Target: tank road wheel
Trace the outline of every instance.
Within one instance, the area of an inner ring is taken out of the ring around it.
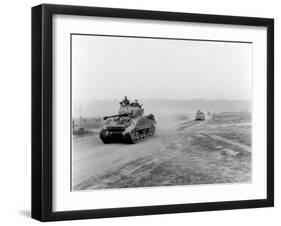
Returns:
[[[133,144],[138,143],[140,140],[140,135],[138,131],[134,130],[133,130],[130,135],[130,138],[132,139],[130,139]]]
[[[145,139],[146,135],[146,131],[142,131],[140,134],[140,139]]]
[[[155,127],[153,126],[150,128],[151,132],[151,135],[152,137],[155,133]]]
[[[148,137],[152,136],[153,134],[152,133],[152,129],[151,128],[147,129],[147,133],[146,131]]]
[[[150,127],[152,128],[147,129],[146,134],[148,137],[153,136],[155,132],[155,127]]]

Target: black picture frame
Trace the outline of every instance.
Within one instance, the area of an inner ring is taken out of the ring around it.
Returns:
[[[274,20],[267,18],[260,18],[198,14],[139,10],[74,6],[43,4],[32,8],[32,218],[42,221],[51,221],[81,219],[115,217],[188,212],[237,209],[264,207],[269,207],[274,206]],[[55,212],[52,209],[52,139],[52,113],[53,107],[52,80],[52,18],[54,14],[92,16],[119,18],[190,22],[219,24],[257,26],[267,27],[267,198],[265,199],[217,202],[186,204],[175,204],[155,206],[149,206],[122,208],[101,209]]]

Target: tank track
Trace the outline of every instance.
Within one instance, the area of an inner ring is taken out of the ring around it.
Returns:
[[[125,136],[120,135],[120,137],[110,137],[105,134],[106,133],[103,129],[100,133],[100,139],[104,142],[102,143],[107,144],[115,142],[123,142],[131,144],[135,144],[140,142],[154,135],[155,133],[155,128],[154,126],[147,129],[139,130],[133,130],[130,134],[126,134]]]

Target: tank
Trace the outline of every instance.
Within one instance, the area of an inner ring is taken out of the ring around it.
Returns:
[[[82,128],[76,129],[78,130],[73,130],[73,135],[80,136],[86,135],[90,133],[89,131],[84,128],[80,127]]]
[[[145,115],[143,109],[139,107],[131,107],[120,107],[118,114],[109,116],[106,116],[102,119],[106,120],[105,125],[100,132],[100,139],[106,144],[114,142],[124,142],[134,144],[146,139],[154,135],[155,133],[155,128],[156,122],[153,114]]]
[[[204,121],[205,120],[205,116],[204,112],[203,112],[199,110],[198,110],[195,117],[195,121]]]

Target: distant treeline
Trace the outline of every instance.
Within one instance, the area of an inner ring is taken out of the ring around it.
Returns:
[[[207,100],[203,99],[181,100],[169,100],[147,99],[139,99],[139,101],[143,106],[145,113],[164,114],[176,113],[183,112],[193,112],[197,110],[217,112],[240,111],[251,111],[252,106],[251,101],[237,100]],[[73,103],[73,117],[80,117],[80,105],[81,107],[81,115],[84,117],[100,117],[117,113],[119,108],[119,100],[99,100],[97,101],[93,101],[89,103],[85,104]]]

